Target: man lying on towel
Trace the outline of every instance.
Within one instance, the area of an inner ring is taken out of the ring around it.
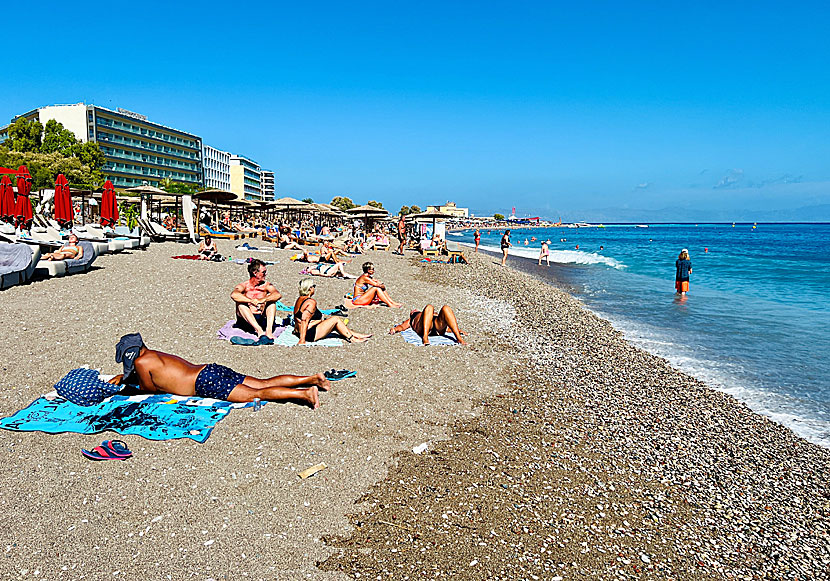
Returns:
[[[463,345],[467,344],[462,337],[464,333],[459,329],[456,317],[451,307],[444,305],[436,315],[433,304],[427,304],[422,311],[412,310],[408,319],[390,329],[388,334],[395,334],[411,328],[421,337],[424,345],[429,345],[429,335],[440,336],[445,334],[448,329],[455,335],[456,342]]]
[[[260,379],[244,375],[219,364],[196,365],[174,355],[151,350],[144,344],[140,334],[134,333],[122,337],[116,347],[116,362],[123,363],[123,374],[117,376],[109,382],[117,384],[126,384],[128,379],[137,380],[141,391],[226,400],[232,402],[252,402],[255,398],[277,402],[294,402],[316,409],[319,405],[318,390],[329,391],[330,381],[321,373],[311,376],[280,375],[266,379]]]

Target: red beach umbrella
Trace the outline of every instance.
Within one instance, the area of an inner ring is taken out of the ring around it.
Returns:
[[[0,179],[0,218],[9,221],[13,220],[15,215],[15,211],[14,194],[11,180],[7,175],[3,175]]]
[[[16,209],[15,213],[20,227],[28,227],[33,219],[31,204],[29,197],[31,190],[32,179],[26,166],[20,166],[17,181],[17,190]]]
[[[113,226],[117,221],[119,216],[113,184],[109,179],[105,183],[102,197],[101,208],[101,224],[104,226]]]
[[[73,214],[71,196],[69,189],[68,182],[63,174],[58,174],[55,184],[54,211],[54,216],[55,220],[62,224],[72,223],[73,219]]]

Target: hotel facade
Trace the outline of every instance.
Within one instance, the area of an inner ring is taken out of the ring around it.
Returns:
[[[15,118],[21,117],[31,120],[36,119],[45,126],[48,121],[53,119],[75,134],[80,142],[97,142],[106,159],[102,172],[118,188],[127,188],[147,184],[157,186],[165,179],[200,187],[203,182],[202,153],[202,139],[198,136],[149,121],[145,116],[122,109],[114,111],[94,105],[79,103],[71,105],[57,105],[38,108]],[[0,139],[4,139],[8,133],[8,126],[0,128]]]
[[[275,192],[275,175],[273,171],[267,170],[262,170],[261,175],[263,200],[272,200],[276,199]]]
[[[216,189],[226,191],[231,191],[231,166],[230,162],[231,154],[205,144],[203,144],[203,155],[202,155],[204,175],[204,186],[208,189]]]
[[[230,155],[230,170],[231,186],[230,191],[237,195],[237,199],[250,200],[263,200],[262,185],[262,171],[260,166],[253,160],[241,155]]]

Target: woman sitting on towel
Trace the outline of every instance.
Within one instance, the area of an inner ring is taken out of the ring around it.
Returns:
[[[323,315],[317,307],[317,302],[313,297],[317,286],[311,278],[303,278],[299,284],[299,296],[294,307],[294,333],[299,339],[299,344],[321,340],[328,336],[334,331],[341,335],[349,342],[365,342],[372,336],[354,332],[348,329],[343,319],[337,316],[333,316],[324,319]]]
[[[429,345],[429,336],[444,336],[447,330],[452,331],[458,344],[467,344],[461,336],[465,334],[459,329],[456,317],[451,307],[444,305],[436,315],[435,308],[432,304],[427,304],[422,311],[412,310],[408,319],[390,329],[388,334],[394,334],[411,328],[421,337],[424,345]]]
[[[392,308],[401,308],[403,305],[392,300],[387,293],[385,285],[379,280],[373,278],[375,270],[372,262],[367,262],[362,265],[363,273],[356,281],[354,286],[352,303],[356,306],[366,306],[383,303]]]
[[[72,233],[69,235],[67,244],[63,246],[57,251],[44,255],[42,259],[50,261],[56,261],[70,259],[80,259],[83,255],[83,248],[78,244],[79,240],[76,234]]]
[[[218,254],[216,243],[209,234],[206,234],[200,243],[199,248],[199,260],[213,260]]]

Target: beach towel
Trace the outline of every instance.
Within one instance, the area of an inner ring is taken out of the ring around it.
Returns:
[[[256,334],[244,331],[235,326],[236,322],[235,320],[229,320],[223,327],[218,330],[217,334],[217,338],[221,340],[230,340],[234,337],[256,340],[257,338]],[[275,322],[274,333],[275,338],[282,334],[286,327],[278,325],[281,322],[278,318]]]
[[[279,337],[275,338],[275,345],[286,346],[295,346],[299,344],[299,338],[293,334],[293,327],[286,327],[284,332]],[[328,337],[317,341],[307,343],[304,345],[315,346],[335,347],[343,345],[343,340]]]
[[[153,394],[138,396],[113,396],[96,405],[87,407],[76,405],[60,397],[40,397],[26,408],[9,417],[0,419],[0,428],[15,431],[39,431],[47,433],[70,433],[93,434],[109,430],[124,435],[136,435],[153,440],[188,438],[201,443],[205,442],[216,424],[235,408],[253,406],[253,403],[235,404],[224,401],[190,397],[171,396],[166,394]]]
[[[173,259],[183,259],[194,260],[198,260],[202,257],[201,256],[197,254],[198,255],[180,255],[170,257]]]
[[[239,251],[263,252],[269,253],[275,251],[271,248],[262,248],[251,246],[246,242],[234,248]]]
[[[231,261],[236,264],[245,265],[249,264],[251,261],[251,259],[243,259],[235,258]],[[262,262],[266,265],[273,265],[278,263],[278,261],[271,261],[263,260]]]
[[[451,331],[447,331],[445,335],[442,336],[430,335],[429,338],[430,345],[437,345],[441,346],[454,345],[460,344],[455,341],[455,336]],[[404,340],[408,343],[424,347],[422,339],[414,330],[410,328],[400,333]]]

